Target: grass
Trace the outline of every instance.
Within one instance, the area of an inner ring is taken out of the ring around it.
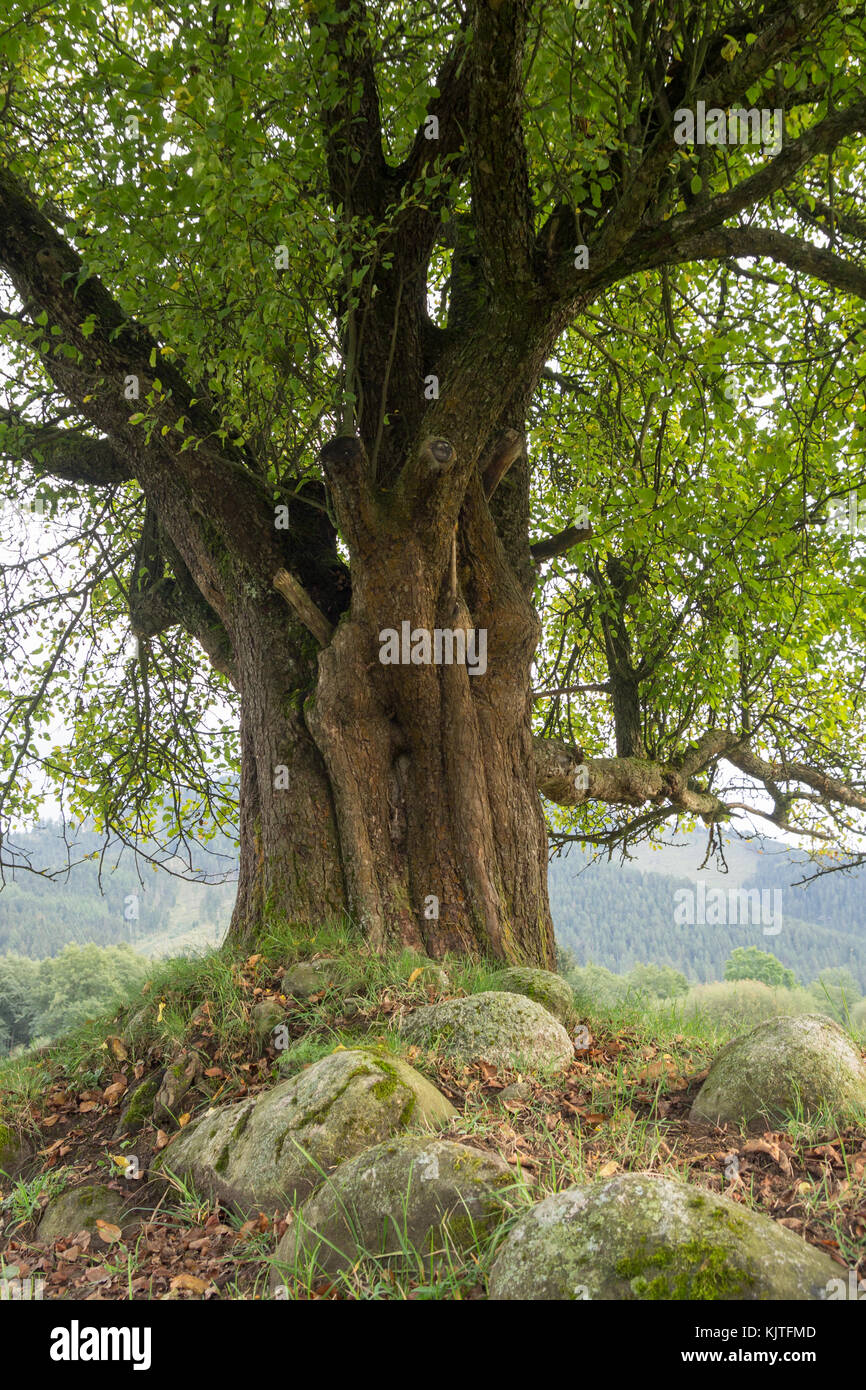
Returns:
[[[67,1187],[70,1177],[70,1172],[66,1167],[37,1174],[27,1181],[20,1179],[13,1180],[10,1193],[0,1204],[0,1208],[7,1210],[10,1215],[8,1230],[14,1231],[19,1227],[38,1218],[41,1213],[43,1205],[41,1199],[46,1196],[50,1198],[57,1195]]]

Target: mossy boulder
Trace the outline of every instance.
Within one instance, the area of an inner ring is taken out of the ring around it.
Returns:
[[[215,1110],[182,1131],[159,1157],[153,1169],[165,1168],[191,1180],[198,1189],[245,1212],[282,1209],[308,1197],[337,1165],[399,1132],[436,1128],[448,1122],[457,1112],[437,1089],[404,1061],[369,1050],[337,1050],[266,1093]]]
[[[289,996],[303,1000],[330,988],[336,984],[340,976],[339,962],[330,958],[323,958],[317,960],[300,962],[287,968],[282,978],[281,984],[282,992]]]
[[[31,1147],[21,1134],[12,1126],[0,1120],[0,1173],[4,1173],[11,1177],[15,1175],[29,1159],[32,1153]]]
[[[84,1229],[97,1236],[99,1220],[122,1229],[130,1224],[129,1208],[122,1194],[114,1189],[98,1184],[91,1184],[70,1189],[59,1194],[50,1200],[38,1225],[36,1238],[40,1243],[50,1244],[61,1239],[69,1239]]]
[[[340,1166],[304,1204],[277,1249],[271,1287],[279,1286],[287,1268],[332,1274],[352,1265],[364,1254],[400,1260],[403,1250],[413,1262],[419,1254],[433,1264],[448,1246],[462,1248],[491,1228],[503,1213],[500,1194],[514,1183],[514,1173],[500,1157],[447,1139],[422,1136],[399,1136],[376,1146]]]
[[[251,1011],[251,1020],[255,1040],[260,1051],[264,1049],[272,1037],[273,1031],[285,1021],[285,1012],[278,999],[270,997],[262,1000],[255,1004]]]
[[[523,995],[542,1005],[564,1025],[568,1026],[574,1018],[574,998],[572,989],[562,977],[552,972],[541,969],[526,967],[512,967],[498,975],[496,983],[499,990]]]
[[[139,1133],[146,1123],[151,1120],[156,1097],[159,1091],[162,1078],[160,1074],[144,1080],[132,1090],[124,1107],[114,1134],[116,1140]]]
[[[490,1272],[489,1297],[493,1300],[717,1301],[792,1300],[826,1299],[840,1269],[831,1258],[769,1218],[738,1205],[726,1198],[682,1182],[644,1174],[622,1174],[607,1181],[572,1187],[546,1198],[518,1220],[502,1246]]]
[[[720,1050],[692,1107],[690,1118],[694,1122],[731,1123],[754,1133],[782,1127],[791,1115],[809,1120],[828,1112],[837,1122],[866,1111],[866,1065],[852,1040],[833,1020],[816,1014],[767,1019]]]
[[[574,1049],[567,1032],[545,1007],[521,994],[498,991],[487,991],[461,999],[449,1000],[416,1009],[403,1023],[403,1037],[423,1048],[434,1049],[464,1065],[483,1061],[503,1069],[513,1068],[526,1072],[544,1070],[561,1071],[573,1061]]]

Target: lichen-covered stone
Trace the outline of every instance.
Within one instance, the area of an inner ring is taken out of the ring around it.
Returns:
[[[572,1187],[548,1197],[521,1216],[501,1247],[491,1271],[488,1294],[492,1300],[613,1300],[617,1301],[676,1300],[814,1300],[826,1298],[840,1269],[829,1257],[771,1219],[736,1204],[726,1198],[682,1182],[644,1174],[622,1174],[607,1181]]]
[[[251,1020],[254,1036],[259,1049],[263,1049],[271,1039],[273,1030],[283,1023],[285,1018],[285,1012],[278,999],[272,998],[266,998],[255,1004],[251,1011]]]
[[[144,1080],[130,1093],[115,1130],[114,1138],[118,1139],[137,1134],[152,1117],[153,1109],[161,1083],[161,1076],[154,1076]]]
[[[431,1129],[447,1123],[457,1112],[435,1087],[401,1059],[368,1050],[338,1050],[264,1094],[215,1110],[182,1131],[159,1157],[153,1168],[164,1168],[190,1179],[200,1191],[245,1211],[282,1209],[308,1196],[338,1164],[401,1131]]]
[[[527,1082],[515,1082],[505,1087],[498,1092],[498,1100],[503,1103],[524,1102],[531,1100],[533,1093],[531,1084]]]
[[[572,989],[562,977],[552,972],[541,969],[526,967],[511,967],[497,976],[496,984],[498,990],[524,995],[545,1007],[564,1025],[569,1025],[574,1017],[574,998]]]
[[[163,1076],[153,1105],[153,1118],[160,1124],[176,1124],[184,1110],[183,1102],[201,1069],[200,1061],[195,1055],[184,1053],[167,1067]]]
[[[282,992],[289,996],[300,999],[305,999],[330,988],[336,983],[338,976],[338,962],[330,958],[323,958],[318,960],[301,962],[288,968],[282,978],[281,984]]]
[[[97,1221],[103,1221],[122,1229],[130,1220],[127,1204],[121,1193],[103,1185],[91,1184],[67,1190],[52,1198],[45,1209],[37,1229],[37,1240],[42,1243],[50,1244],[57,1240],[71,1238],[83,1229],[97,1235]]]
[[[332,1274],[352,1265],[364,1254],[398,1260],[404,1251],[434,1260],[446,1249],[471,1245],[475,1235],[487,1231],[502,1215],[501,1191],[513,1185],[515,1175],[500,1157],[446,1139],[421,1136],[400,1136],[378,1145],[338,1167],[301,1209],[278,1247],[270,1285],[278,1286],[287,1270],[300,1269]]]
[[[467,997],[418,1008],[403,1022],[403,1034],[408,1040],[425,1048],[433,1048],[463,1064],[485,1061],[500,1068],[514,1068],[525,1072],[544,1070],[561,1071],[573,1061],[574,1049],[566,1031],[546,1008],[523,995],[498,991],[488,991]]]
[[[828,1111],[837,1121],[866,1112],[866,1065],[848,1035],[832,1019],[817,1015],[769,1018],[724,1047],[717,1056],[691,1110],[691,1121],[735,1124],[753,1133],[780,1127],[792,1116],[808,1120]]]

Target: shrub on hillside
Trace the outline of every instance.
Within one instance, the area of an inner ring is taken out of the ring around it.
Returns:
[[[617,1007],[625,998],[628,992],[628,981],[604,967],[590,963],[569,971],[566,978],[574,991],[576,1009],[591,1012],[603,1012]]]
[[[790,1015],[827,1011],[819,1009],[813,996],[803,989],[772,988],[756,980],[744,979],[736,981],[715,982],[694,986],[682,1002],[682,1009],[687,1017],[701,1017],[716,1027],[733,1031],[742,1031],[766,1019],[781,1014]]]

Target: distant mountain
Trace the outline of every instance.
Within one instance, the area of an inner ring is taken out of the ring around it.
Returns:
[[[728,875],[714,865],[701,869],[707,837],[681,834],[658,850],[641,845],[625,865],[604,860],[591,864],[592,854],[572,845],[570,852],[551,861],[549,879],[551,905],[558,942],[572,950],[581,964],[591,961],[623,974],[640,961],[671,965],[696,982],[722,978],[725,959],[736,946],[754,945],[772,952],[806,983],[828,966],[847,966],[866,991],[866,872],[832,874],[802,888],[791,886],[809,870],[799,853],[780,841],[744,842],[731,835],[724,846]],[[103,841],[91,831],[77,832],[72,858],[83,860],[59,881],[21,870],[9,875],[0,897],[0,953],[42,958],[56,956],[69,943],[107,946],[126,942],[147,956],[174,955],[219,944],[228,926],[235,895],[235,882],[207,886],[142,863],[140,876],[128,851],[116,865],[116,852],[105,857],[100,885],[98,856]],[[705,890],[750,890],[780,895],[781,931],[766,935],[762,926],[678,921],[675,915],[682,891],[697,893],[701,881]],[[42,869],[56,868],[63,858],[59,826],[48,823],[31,832],[16,834],[13,842]],[[228,840],[216,840],[196,855],[195,868],[212,870],[220,865],[213,853],[227,856],[220,866],[235,869],[234,848]]]

